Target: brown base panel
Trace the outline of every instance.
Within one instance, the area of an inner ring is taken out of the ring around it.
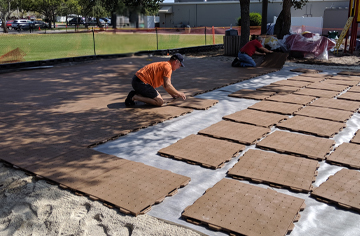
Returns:
[[[258,150],[253,150],[251,149],[246,152],[235,166],[228,171],[228,176],[237,179],[246,179],[258,183],[264,183],[274,187],[286,188],[296,192],[303,192],[307,193],[312,190],[312,184],[315,180],[315,178],[319,165],[318,161],[308,159],[289,155],[280,154]]]
[[[229,115],[223,117],[224,120],[228,120],[237,122],[241,123],[250,124],[263,127],[268,127],[272,126],[276,124],[282,120],[286,119],[289,116],[266,112],[249,109],[245,109]]]
[[[299,219],[299,212],[305,208],[304,200],[274,191],[274,190],[254,186],[230,179],[223,179],[205,192],[203,196],[196,200],[192,205],[187,207],[182,214],[182,217],[191,223],[205,225],[214,230],[220,231],[224,231],[230,234],[253,235],[264,235],[281,236],[285,235],[293,229],[294,225],[293,223]]]
[[[207,168],[215,169],[223,167],[224,163],[228,161],[239,153],[245,149],[245,146],[237,143],[227,141],[204,136],[202,135],[191,135],[183,139],[182,139],[171,145],[158,151],[158,154],[165,157],[170,157],[179,160],[187,162],[193,164],[200,165]]]
[[[326,155],[328,155],[335,144],[333,140],[317,137],[306,135],[288,132],[282,131],[276,131],[270,134],[265,138],[256,144],[256,147],[266,150],[271,150],[286,154],[297,155],[305,157],[312,159],[320,160],[324,160]]]
[[[322,201],[330,203],[334,203],[345,209],[354,210],[360,213],[360,172],[356,170],[342,169],[333,175],[329,177],[327,181],[323,183],[317,188],[315,188],[311,194],[311,196]]]

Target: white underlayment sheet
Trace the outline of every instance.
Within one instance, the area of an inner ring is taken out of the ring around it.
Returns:
[[[162,203],[152,206],[152,210],[148,214],[161,219],[185,226],[209,235],[229,235],[225,233],[213,231],[203,226],[197,226],[187,222],[181,218],[181,214],[186,207],[193,204],[209,188],[225,177],[227,172],[248,149],[255,149],[254,145],[250,146],[243,152],[229,162],[221,169],[213,170],[194,165],[157,155],[157,151],[191,134],[195,134],[199,131],[222,120],[223,116],[245,109],[260,101],[228,97],[228,94],[241,89],[255,89],[283,79],[298,75],[300,73],[289,72],[295,67],[284,66],[283,70],[255,78],[219,89],[196,97],[201,98],[216,99],[220,102],[208,110],[202,111],[196,111],[185,115],[127,135],[118,139],[96,147],[96,150],[130,160],[135,161],[190,177],[191,181],[188,185],[178,191],[176,195],[165,199]],[[311,194],[297,193],[282,189],[272,188],[281,193],[305,199],[306,209],[300,213],[301,217],[299,222],[295,223],[295,227],[290,236],[311,236],[326,235],[330,236],[347,235],[360,235],[360,214],[334,207],[318,201],[310,197]],[[347,121],[347,127],[334,137],[337,146],[344,142],[348,142],[360,127],[360,112]],[[318,170],[319,173],[313,186],[317,187],[329,177],[344,167],[333,166],[322,161]],[[262,184],[255,185],[267,189],[269,186]],[[332,74],[338,71],[323,71]],[[246,183],[250,182],[240,181]]]

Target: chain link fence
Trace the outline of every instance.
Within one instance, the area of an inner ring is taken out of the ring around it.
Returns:
[[[125,28],[117,29],[95,28],[83,29],[76,28],[51,31],[36,31],[32,33],[14,34],[0,34],[0,64],[29,61],[34,61],[74,57],[97,55],[117,54],[132,53],[142,51],[147,51],[171,49],[209,45],[219,44],[223,44],[223,37],[226,31],[230,27],[197,27],[195,28],[162,28],[140,29]],[[260,34],[260,27],[250,29],[252,34]],[[233,27],[240,35],[241,31],[241,27]]]

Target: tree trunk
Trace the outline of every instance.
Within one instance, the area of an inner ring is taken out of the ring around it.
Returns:
[[[249,12],[250,0],[240,0],[241,14],[241,33],[240,48],[242,48],[248,41],[249,43],[250,29],[250,23]]]
[[[3,33],[8,33],[8,30],[6,26],[6,20],[4,19],[2,19],[2,21]]]
[[[264,35],[267,33],[267,20],[268,4],[268,0],[262,0],[262,15],[261,30],[261,34]]]
[[[285,35],[289,34],[291,25],[291,13],[292,1],[290,0],[284,0],[283,3],[283,8],[278,17],[274,28],[274,34],[278,36],[277,37],[278,39],[282,39]]]

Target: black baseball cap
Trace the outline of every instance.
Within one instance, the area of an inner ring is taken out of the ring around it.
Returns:
[[[179,60],[180,64],[181,62],[181,67],[185,67],[183,63],[184,62],[184,58],[183,57],[180,53],[175,53],[177,54],[172,55],[171,59],[175,59]]]

